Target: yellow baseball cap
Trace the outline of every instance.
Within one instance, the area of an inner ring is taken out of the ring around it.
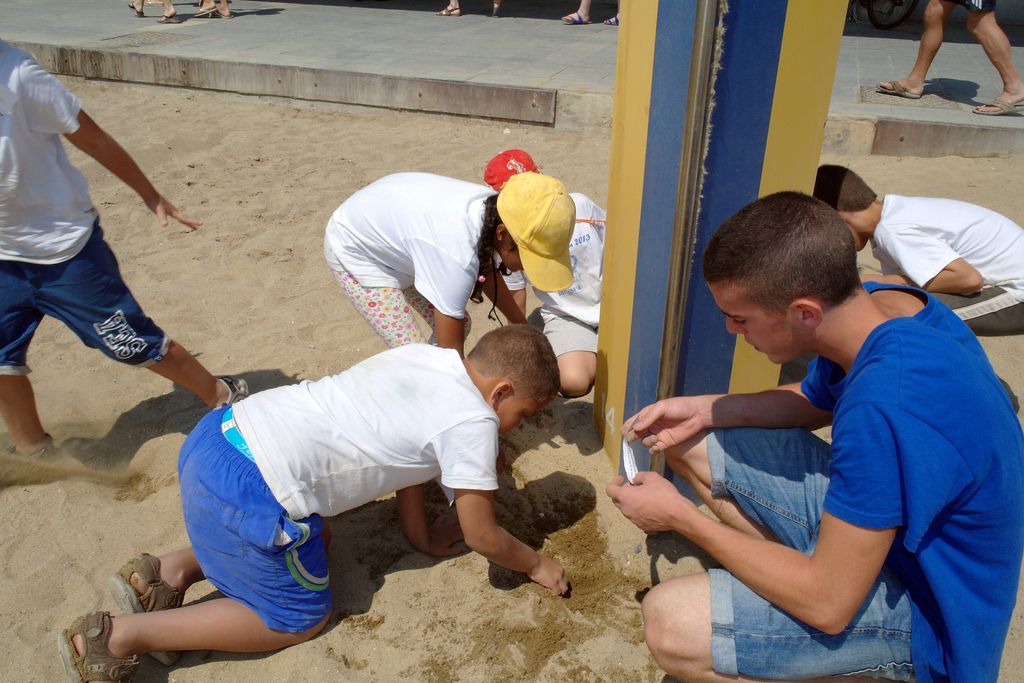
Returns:
[[[498,195],[497,208],[501,221],[505,225],[518,247],[524,270],[531,283],[541,291],[558,291],[568,288],[574,282],[569,255],[569,244],[575,224],[575,204],[568,195],[563,184],[553,177],[537,173],[521,173],[510,177]]]

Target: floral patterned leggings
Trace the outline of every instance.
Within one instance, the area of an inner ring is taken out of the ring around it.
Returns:
[[[414,308],[427,322],[431,329],[430,344],[436,344],[436,335],[434,315],[435,307],[414,288],[400,289],[388,287],[363,287],[349,272],[332,270],[346,297],[380,337],[392,348],[406,344],[423,342],[423,338],[412,312]],[[471,326],[471,321],[467,315],[465,329],[467,337]]]

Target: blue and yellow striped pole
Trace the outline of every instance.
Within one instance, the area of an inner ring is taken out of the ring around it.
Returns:
[[[811,190],[818,160],[847,6],[839,0],[648,0],[623,3],[613,123],[608,222],[594,415],[607,453],[617,463],[621,422],[644,405],[669,395],[764,389],[778,382],[778,368],[728,333],[703,279],[699,259],[708,238],[723,220],[755,198],[783,189]]]

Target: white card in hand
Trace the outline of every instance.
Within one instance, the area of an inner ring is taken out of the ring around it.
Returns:
[[[638,472],[638,470],[632,444],[623,437],[621,449],[621,458],[626,479],[631,485]]]

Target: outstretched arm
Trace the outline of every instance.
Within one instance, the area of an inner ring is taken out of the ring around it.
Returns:
[[[201,221],[194,219],[183,214],[158,192],[128,153],[108,134],[95,123],[84,110],[80,110],[78,117],[79,127],[74,133],[66,134],[66,138],[76,147],[93,158],[137,193],[151,210],[156,214],[162,225],[166,226],[168,215],[193,230],[201,226]]]
[[[568,589],[568,581],[561,565],[537,552],[511,535],[497,523],[494,512],[493,495],[490,491],[457,489],[455,493],[455,503],[460,523],[465,535],[465,542],[472,549],[496,564],[511,570],[527,574],[531,580],[544,586],[556,595],[563,595]]]
[[[877,577],[895,536],[895,529],[868,529],[845,522],[827,512],[823,515],[818,541],[811,556],[776,542],[755,537],[710,518],[679,493],[673,484],[654,472],[644,472],[637,475],[632,486],[618,476],[607,486],[607,493],[623,514],[644,531],[676,531],[703,548],[740,580],[764,598],[796,618],[825,633],[837,634],[845,628],[861,606]]]

